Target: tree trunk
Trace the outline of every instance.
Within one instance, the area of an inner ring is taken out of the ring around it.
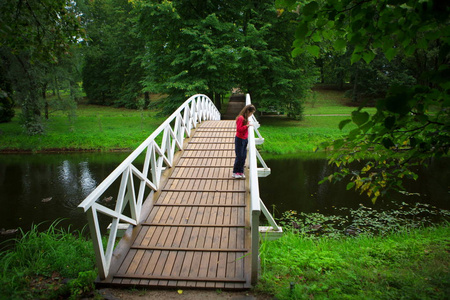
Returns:
[[[45,119],[48,120],[49,118],[49,106],[48,101],[46,95],[47,84],[46,82],[43,86],[42,91],[42,97],[44,101],[44,105]]]
[[[150,95],[148,91],[147,91],[145,92],[144,93],[144,106],[147,108],[150,103]]]
[[[353,88],[352,98],[352,102],[354,102],[354,103],[358,101],[357,89],[358,79],[358,73],[359,67],[358,69],[357,65],[356,65],[354,77]]]
[[[221,95],[219,93],[215,92],[214,93],[214,102],[218,110],[221,110]]]

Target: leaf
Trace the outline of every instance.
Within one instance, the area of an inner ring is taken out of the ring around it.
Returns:
[[[337,39],[334,43],[333,46],[336,51],[341,51],[345,50],[347,44],[345,40],[341,38]]]
[[[342,139],[338,139],[334,141],[333,146],[335,150],[341,148],[343,146],[344,142],[344,140]]]
[[[383,138],[382,142],[383,146],[387,149],[389,149],[393,147],[395,147],[395,145],[391,139],[389,138],[385,138],[387,137]]]
[[[348,135],[348,137],[350,140],[354,140],[360,133],[360,129],[358,128],[351,130]]]
[[[292,9],[296,3],[296,0],[276,0],[275,2],[275,6],[278,8],[283,8]]]
[[[384,126],[389,130],[390,130],[394,127],[396,120],[395,116],[390,116],[386,118],[384,122]]]
[[[300,40],[302,41],[305,39],[306,35],[308,32],[308,23],[304,22],[303,22],[298,25],[296,30],[295,32],[295,36],[296,40]]]
[[[393,48],[388,49],[385,53],[384,53],[386,57],[389,61],[393,61],[392,60],[395,56],[397,54],[398,50]]]
[[[370,115],[366,112],[353,111],[352,114],[352,121],[359,126],[360,126],[368,121],[370,116],[368,116]]]
[[[339,129],[342,130],[347,124],[351,122],[351,119],[345,119],[347,120],[342,120],[339,124]]]
[[[355,182],[351,181],[353,182],[349,182],[346,187],[346,190],[350,190],[351,189],[355,186]]]
[[[359,61],[361,58],[361,54],[359,53],[353,52],[351,58],[351,64],[355,64],[354,63]]]
[[[296,47],[296,49],[295,47],[291,53],[292,56],[295,57],[303,53],[304,51],[304,49],[300,47]]]
[[[310,45],[306,46],[307,53],[308,51],[309,53],[317,58],[319,57],[320,48],[318,46],[314,45]]]
[[[304,6],[303,10],[303,14],[307,16],[313,15],[319,8],[319,4],[317,2],[313,1]]]
[[[368,64],[375,58],[375,53],[371,51],[367,52],[365,52],[363,53],[363,57],[364,61]]]

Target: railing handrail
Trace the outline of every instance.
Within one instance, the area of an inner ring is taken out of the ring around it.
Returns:
[[[220,113],[207,95],[198,94],[189,98],[140,145],[104,180],[78,206],[86,212],[94,248],[100,278],[104,279],[108,276],[120,220],[136,226],[140,221],[141,208],[143,203],[148,197],[145,192],[146,185],[151,189],[150,194],[158,190],[164,163],[171,168],[176,149],[182,150],[185,135],[189,137],[191,129],[204,120],[220,120]],[[119,190],[114,210],[97,202],[103,194],[121,176]],[[98,217],[99,212],[112,218],[110,233],[105,252],[103,245]],[[142,172],[132,164],[145,151],[145,159]],[[133,177],[137,177],[140,184],[136,193]],[[124,208],[129,205],[131,216],[123,214]],[[162,140],[159,146],[155,139],[162,133]]]
[[[187,107],[189,107],[189,104],[195,99],[199,97],[206,97],[210,102],[211,100],[206,95],[196,94],[188,99],[170,116],[142,143],[111,173],[108,177],[104,179],[102,183],[86,198],[80,203],[78,207],[83,209],[85,213],[99,197],[106,189],[110,185],[107,185],[108,181],[113,181],[124,172],[127,167],[134,161],[157,136],[163,132],[168,125]],[[220,113],[214,105],[214,107],[220,117]]]
[[[261,212],[258,177],[256,148],[255,135],[256,128],[259,124],[254,116],[249,119],[253,126],[249,126],[248,144],[249,158],[249,173],[250,195],[250,211],[251,233],[251,281],[255,285],[258,279],[259,265],[259,217]],[[246,94],[246,105],[251,104],[251,99],[249,94]]]
[[[253,114],[249,121],[254,125],[249,127],[249,140],[248,144],[249,152],[249,169],[250,175],[249,179],[250,189],[251,207],[250,205],[252,211],[261,211],[260,202],[259,187],[258,183],[257,160],[255,136],[255,131],[257,131],[257,126],[259,124]],[[251,104],[251,99],[249,94],[246,94],[246,105]]]

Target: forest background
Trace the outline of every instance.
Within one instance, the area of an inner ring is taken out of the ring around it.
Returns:
[[[156,108],[164,115],[169,114],[188,97],[197,93],[207,94],[219,109],[231,90],[237,88],[251,95],[260,112],[271,110],[285,112],[288,118],[301,120],[305,103],[315,83],[329,84],[345,90],[355,108],[350,118],[339,123],[339,130],[351,122],[354,126],[341,138],[331,139],[321,148],[338,150],[330,160],[339,167],[340,171],[327,177],[330,181],[348,178],[353,182],[350,186],[365,192],[375,200],[389,189],[401,189],[402,178],[417,176],[410,170],[413,166],[447,154],[450,145],[449,128],[449,43],[449,5],[443,1],[390,0],[381,2],[344,0],[318,1],[303,0],[253,1],[234,0],[180,1],[99,0],[17,1],[8,0],[1,3],[0,86],[0,122],[9,122],[15,114],[15,107],[21,107],[20,121],[26,134],[39,138],[46,134],[46,125],[55,111],[62,111],[73,124],[79,112],[76,107],[83,103],[143,110]],[[357,172],[350,173],[347,165],[368,151],[376,158]],[[371,113],[361,110],[365,106],[375,106],[377,111]],[[159,101],[149,101],[157,94]],[[101,115],[97,123],[102,126]]]
[[[401,190],[402,178],[417,178],[410,168],[449,154],[450,58],[450,2],[435,0],[322,0],[232,1],[214,0],[198,1],[82,0],[5,0],[0,3],[0,150],[17,151],[26,149],[43,150],[35,147],[50,137],[58,149],[97,150],[109,141],[118,148],[133,147],[142,140],[143,131],[156,126],[188,97],[197,93],[205,93],[221,108],[233,88],[250,93],[260,112],[269,111],[285,112],[287,117],[266,119],[263,129],[268,142],[263,150],[274,153],[304,150],[301,141],[312,136],[293,134],[296,129],[324,126],[320,149],[332,150],[330,161],[341,169],[326,180],[351,180],[347,186],[368,194],[374,201],[390,189]],[[259,289],[283,299],[342,299],[343,295],[349,298],[422,298],[445,299],[448,294],[448,226],[416,231],[402,225],[404,232],[375,238],[365,237],[354,239],[311,238],[293,230],[276,242],[262,243],[262,274]],[[64,277],[79,277],[68,285],[72,294],[78,295],[91,289],[95,275],[92,253],[83,257],[91,260],[72,274],[63,274],[68,256],[63,250],[43,251],[42,240],[50,241],[49,249],[57,249],[52,240],[31,232],[23,237],[38,237],[30,243],[39,248],[23,247],[30,255],[13,251],[3,256],[1,281],[18,283],[1,285],[7,296],[15,292],[21,298],[39,288],[30,284],[30,279],[40,274],[48,279],[56,269]],[[325,99],[333,107],[337,102],[343,115],[339,120],[318,117],[315,124],[303,117],[305,108],[317,114],[314,106]],[[370,151],[372,158],[359,170],[349,171],[348,164]],[[331,87],[342,90],[350,100],[332,96],[322,88]],[[60,259],[49,257],[39,265],[34,254],[55,253]],[[91,248],[83,238],[82,245],[71,252],[80,255],[79,247],[89,252]],[[71,144],[74,136],[83,140],[83,149]],[[128,129],[121,132],[109,122],[119,123]],[[77,243],[63,239],[59,244],[68,247]],[[320,97],[314,90],[318,83],[322,87]],[[351,108],[342,110],[342,102],[351,104]],[[129,136],[130,128],[136,129],[136,136]]]

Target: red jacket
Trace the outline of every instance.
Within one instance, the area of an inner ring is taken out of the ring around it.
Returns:
[[[243,116],[239,116],[236,120],[236,136],[239,138],[243,139],[247,139],[248,137],[248,127],[247,125],[243,125],[244,121],[244,117]]]

